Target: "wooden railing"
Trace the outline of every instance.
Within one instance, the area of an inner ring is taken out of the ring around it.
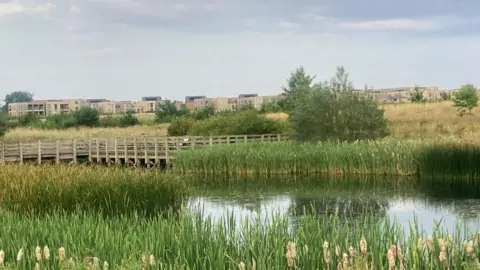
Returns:
[[[288,136],[277,134],[266,134],[262,135],[247,135],[213,136],[208,137],[200,136],[188,136],[188,141],[184,141],[184,137],[127,137],[99,138],[64,140],[44,141],[35,141],[8,143],[0,142],[0,161],[3,165],[8,162],[15,162],[34,161],[40,164],[45,160],[54,160],[57,164],[62,160],[70,160],[76,163],[79,158],[87,159],[90,161],[98,161],[102,159],[108,161],[130,160],[131,159],[138,163],[139,159],[158,161],[163,159],[167,161],[174,158],[176,152],[186,149],[210,147],[221,144],[245,143],[259,141],[281,141],[288,140]]]

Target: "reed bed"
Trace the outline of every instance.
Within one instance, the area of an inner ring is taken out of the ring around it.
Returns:
[[[112,167],[60,166],[7,165],[0,168],[0,207],[21,213],[45,214],[60,211],[68,213],[79,211],[91,211],[100,212],[106,215],[126,215],[131,213],[140,214],[155,215],[159,212],[172,208],[179,209],[187,190],[184,181],[179,177],[158,171],[130,170]]]
[[[233,217],[228,217],[214,224],[209,218],[184,212],[176,219],[157,218],[147,221],[137,217],[106,219],[94,214],[78,214],[69,216],[53,215],[32,218],[10,212],[3,212],[0,216],[0,269],[70,269],[101,269],[106,262],[104,269],[188,269],[479,269],[480,235],[475,232],[460,233],[458,229],[451,235],[439,227],[429,236],[423,235],[417,225],[413,224],[407,237],[399,225],[367,215],[362,219],[346,222],[332,216],[319,219],[312,216],[301,216],[294,224],[285,217],[274,216],[268,225],[256,219],[235,223]]]
[[[476,165],[480,160],[480,146],[464,141],[458,141],[452,138],[445,137],[437,140],[420,140],[412,139],[408,140],[388,139],[376,141],[358,141],[353,143],[331,142],[308,143],[284,142],[253,143],[216,146],[208,148],[183,151],[177,154],[174,164],[174,171],[185,173],[199,173],[269,174],[279,174],[302,173],[306,174],[319,173],[345,175],[366,175],[417,176],[422,174],[430,176],[451,177],[480,177],[480,168]]]

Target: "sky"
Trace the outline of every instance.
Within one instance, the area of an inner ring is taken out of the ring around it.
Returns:
[[[453,89],[468,83],[480,85],[480,0],[408,0],[396,1],[372,0],[160,0],[0,0],[0,97],[17,90],[32,92],[37,99],[58,98],[105,98],[113,100],[137,100],[144,96],[160,96],[170,99],[183,100],[186,95],[237,96],[242,93],[279,94],[291,71],[300,66],[321,81],[334,77],[337,66],[344,66],[356,88],[370,87],[381,88],[419,85]]]

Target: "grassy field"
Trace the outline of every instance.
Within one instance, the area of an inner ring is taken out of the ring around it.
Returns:
[[[155,215],[162,211],[180,207],[188,190],[182,178],[169,174],[165,174],[159,171],[131,170],[112,167],[58,166],[51,166],[47,165],[37,166],[8,165],[1,168],[2,177],[0,179],[0,209],[6,209],[22,213],[33,213],[41,215],[53,212],[60,212],[71,213],[77,211],[92,211],[110,216],[136,214]]]
[[[183,151],[177,154],[173,168],[176,172],[189,173],[227,173],[246,174],[255,173],[264,174],[319,173],[343,175],[350,174],[403,176],[422,175],[445,177],[480,177],[480,171],[480,148],[474,141],[445,138],[441,140],[399,139],[391,138],[378,141],[363,141],[352,143],[323,142],[315,143],[280,142],[257,143],[226,145],[208,148]]]
[[[458,137],[466,137],[480,139],[480,106],[474,110],[474,116],[459,117],[451,102],[441,102],[439,103],[411,104],[392,104],[382,105],[385,110],[385,114],[389,122],[389,126],[391,137],[407,138],[428,137],[432,138],[441,135],[452,135]],[[127,136],[139,136],[143,134],[151,136],[166,136],[168,124],[152,125],[154,114],[140,114],[136,116],[146,125],[134,127],[124,128],[86,128],[62,130],[48,130],[20,128],[9,131],[5,136],[5,140],[9,141],[26,140],[49,139],[64,139],[84,137]],[[275,119],[285,119],[289,116],[284,113],[271,113],[266,116]]]
[[[480,252],[479,236],[473,232],[448,234],[440,229],[435,229],[432,236],[423,235],[417,225],[412,224],[408,238],[398,224],[390,224],[386,219],[376,218],[367,214],[363,219],[350,222],[341,220],[334,216],[318,219],[312,216],[300,216],[293,225],[286,217],[273,217],[269,227],[257,219],[236,223],[229,216],[218,223],[213,223],[210,219],[183,212],[178,217],[145,219],[137,217],[129,218],[121,217],[109,219],[101,218],[92,211],[68,216],[54,215],[34,217],[4,211],[0,216],[0,258],[4,257],[3,264],[9,269],[33,269],[37,263],[41,269],[76,269],[101,269],[106,263],[110,269],[175,269],[363,269],[451,269],[478,269]]]

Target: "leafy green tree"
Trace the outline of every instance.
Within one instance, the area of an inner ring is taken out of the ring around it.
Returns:
[[[169,136],[182,136],[187,135],[189,131],[192,126],[194,121],[184,116],[180,117],[177,117],[172,120],[168,128],[167,132]]]
[[[283,108],[281,106],[279,100],[278,102],[274,102],[266,103],[262,104],[262,106],[260,110],[261,113],[273,113],[282,112],[283,110]]]
[[[467,84],[462,86],[457,94],[456,93],[453,97],[454,106],[457,107],[457,113],[461,116],[463,116],[467,114],[471,116],[472,115],[473,115],[472,111],[476,106],[477,108],[479,100],[476,88],[471,84]]]
[[[293,131],[293,137],[298,140],[313,141],[317,140],[321,141],[330,140],[353,141],[357,140],[382,138],[388,135],[387,122],[384,116],[384,112],[373,99],[355,92],[351,82],[348,78],[348,75],[342,67],[338,67],[336,76],[329,81],[315,84],[311,89],[308,85],[302,85],[303,89],[299,89],[307,94],[296,100],[294,109],[289,116]]]
[[[4,136],[7,133],[9,125],[8,124],[8,117],[5,113],[1,113],[0,116],[0,138]]]
[[[178,117],[189,114],[189,112],[187,108],[182,104],[181,108],[177,109],[177,107],[175,103],[169,100],[165,100],[157,104],[156,117],[155,121],[158,123],[165,123],[170,122],[173,118]]]
[[[8,112],[8,104],[12,103],[23,102],[28,102],[33,100],[33,94],[28,92],[22,91],[15,91],[6,95],[4,99],[4,105],[2,109],[4,112]]]
[[[140,123],[139,119],[136,117],[135,116],[133,111],[128,111],[122,114],[122,115],[119,119],[119,126],[121,127],[125,127],[139,125]]]
[[[442,92],[440,95],[442,100],[444,101],[451,100],[451,95],[448,93]]]
[[[420,87],[416,86],[415,86],[411,94],[410,100],[414,103],[422,103],[426,101],[426,100],[423,95],[423,91],[421,91]]]
[[[18,117],[18,126],[24,127],[34,125],[40,121],[39,117],[35,114],[31,113],[28,113],[28,114]]]
[[[311,85],[315,77],[307,74],[306,73],[303,67],[299,67],[292,73],[287,81],[287,86],[283,87],[283,91],[286,95],[286,97],[283,101],[284,109],[288,112],[293,110],[296,103],[297,103],[297,99],[301,98],[301,95],[306,94],[311,87]]]
[[[100,118],[99,113],[96,109],[89,107],[82,107],[72,113],[75,123],[76,126],[82,126],[93,127],[98,126],[100,122]]]
[[[75,119],[71,113],[61,113],[48,116],[40,126],[46,129],[65,129],[73,127],[77,124],[76,123]]]
[[[215,109],[211,106],[207,106],[205,107],[196,109],[193,113],[192,116],[193,119],[198,120],[203,120],[207,119],[211,117],[215,114]]]

